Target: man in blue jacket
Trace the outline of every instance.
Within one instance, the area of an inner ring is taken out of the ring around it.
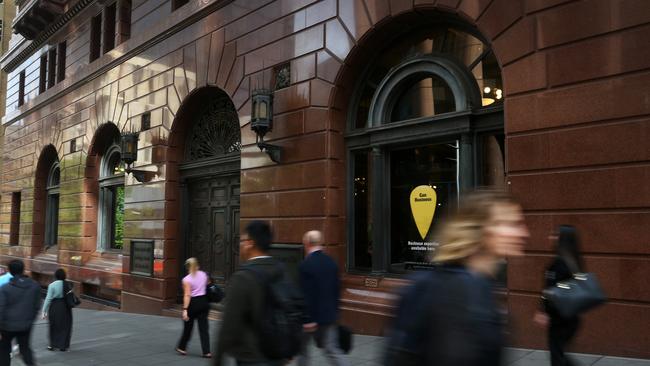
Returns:
[[[10,366],[11,342],[16,337],[24,363],[28,366],[34,365],[33,354],[30,345],[30,336],[33,323],[40,309],[40,286],[34,281],[24,275],[24,265],[22,261],[16,260],[9,263],[9,271],[13,277],[8,284],[0,288],[0,366]]]
[[[338,366],[346,366],[350,364],[339,345],[337,319],[338,321],[338,309],[340,297],[340,282],[337,264],[332,258],[323,252],[322,241],[322,233],[318,231],[308,231],[302,239],[306,257],[300,266],[300,279],[306,306],[306,320],[304,325],[305,339],[303,343],[303,349],[298,359],[298,366],[308,366],[308,349],[309,341],[313,336],[318,347],[323,349],[331,365]]]

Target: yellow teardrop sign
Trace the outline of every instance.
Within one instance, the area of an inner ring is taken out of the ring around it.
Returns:
[[[422,185],[414,188],[410,195],[410,205],[413,217],[422,240],[425,240],[431,226],[436,208],[437,200],[437,196],[435,190],[430,186],[426,185]]]

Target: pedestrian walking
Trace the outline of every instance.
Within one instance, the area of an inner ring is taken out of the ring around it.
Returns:
[[[1,287],[9,283],[9,281],[13,278],[12,274],[8,271],[7,271],[0,276],[0,287]],[[15,341],[14,341],[12,346],[12,350],[10,356],[10,358],[14,358],[19,352],[19,348]]]
[[[540,309],[535,316],[535,322],[547,328],[547,337],[552,366],[570,366],[575,365],[565,353],[568,346],[578,331],[581,321],[579,316],[568,318],[563,318],[554,307],[542,297]],[[557,234],[551,235],[551,240],[556,241],[556,256],[545,271],[545,288],[553,287],[559,282],[571,279],[575,273],[582,273],[584,268],[579,246],[578,234],[575,227],[567,225],[560,225]]]
[[[289,284],[287,272],[281,263],[269,255],[272,241],[272,234],[269,224],[261,221],[252,221],[246,228],[240,239],[240,258],[243,264],[239,270],[231,277],[226,296],[223,320],[219,334],[214,365],[220,366],[224,364],[225,355],[234,358],[239,366],[277,366],[285,364],[299,352],[302,333],[302,324],[303,316],[301,304],[298,298],[299,291]]]
[[[0,366],[9,366],[11,363],[12,340],[16,337],[24,363],[28,366],[34,365],[35,363],[30,343],[30,337],[33,324],[36,317],[40,309],[40,286],[34,281],[24,275],[24,263],[19,260],[13,260],[8,265],[10,273],[13,277],[8,284],[0,288]]]
[[[191,337],[195,320],[197,320],[202,350],[202,357],[207,358],[211,358],[209,334],[208,317],[210,309],[210,305],[206,290],[209,283],[209,276],[204,272],[200,270],[199,261],[195,258],[188,258],[185,263],[188,275],[182,279],[183,289],[183,305],[182,318],[184,322],[183,332],[178,344],[176,351],[183,356],[187,355],[187,345]]]
[[[477,192],[463,199],[456,213],[446,219],[438,236],[439,245],[433,259],[436,265],[432,271],[420,273],[412,285],[406,288],[400,301],[395,322],[390,332],[386,357],[384,364],[388,366],[428,365],[445,366],[492,366],[501,364],[504,341],[501,318],[492,292],[492,283],[498,269],[498,265],[505,257],[522,255],[525,242],[529,235],[520,205],[505,193],[491,192]]]
[[[303,244],[306,256],[299,268],[301,287],[304,295],[306,320],[304,326],[304,337],[301,352],[298,358],[298,366],[305,366],[309,365],[309,343],[313,337],[317,346],[323,350],[331,365],[338,366],[348,366],[349,362],[340,347],[337,321],[340,295],[340,283],[338,266],[334,260],[323,251],[322,244],[323,240],[322,233],[318,231],[308,231],[303,238]]]
[[[72,309],[67,303],[65,299],[65,294],[72,290],[71,284],[66,281],[66,272],[60,268],[55,271],[55,280],[48,287],[47,295],[43,305],[42,314],[42,319],[49,319],[49,344],[47,348],[52,351],[57,349],[64,352],[69,350],[71,338],[73,320],[72,313]]]

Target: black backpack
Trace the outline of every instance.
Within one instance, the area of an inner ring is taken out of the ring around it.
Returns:
[[[304,309],[303,297],[299,289],[288,280],[284,267],[281,276],[274,276],[266,273],[253,266],[247,265],[242,268],[253,273],[256,278],[265,290],[265,305],[258,326],[261,350],[266,357],[271,360],[280,360],[291,359],[300,352],[303,331]],[[282,266],[279,262],[277,266]]]

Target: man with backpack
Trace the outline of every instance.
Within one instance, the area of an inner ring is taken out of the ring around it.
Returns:
[[[18,260],[14,260],[9,263],[9,271],[13,277],[8,284],[0,288],[0,366],[8,366],[12,363],[10,357],[12,340],[16,337],[24,363],[28,366],[34,365],[33,353],[30,346],[30,338],[32,326],[40,309],[40,286],[34,281],[24,275],[24,265],[22,261]]]
[[[338,366],[348,366],[349,362],[340,347],[337,322],[340,293],[340,282],[337,263],[324,252],[322,246],[323,238],[322,233],[318,231],[308,231],[302,239],[306,257],[300,266],[300,278],[302,290],[305,296],[306,314],[306,320],[304,326],[305,338],[301,354],[298,358],[298,366],[308,366],[308,347],[309,341],[313,336],[318,347],[323,349],[331,365]]]
[[[287,271],[281,263],[269,255],[272,239],[271,227],[265,222],[253,220],[246,228],[240,239],[240,255],[242,262],[241,268],[231,277],[225,301],[225,307],[217,344],[214,365],[219,366],[223,364],[224,354],[233,357],[239,366],[270,366],[283,365],[299,353],[302,330],[303,317],[301,296],[299,291],[288,279]]]

